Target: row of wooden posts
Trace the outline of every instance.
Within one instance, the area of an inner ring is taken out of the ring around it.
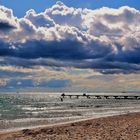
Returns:
[[[89,95],[85,93],[81,94],[83,95],[77,94],[68,94],[62,93],[61,96],[61,100],[62,102],[64,98],[69,97],[71,100],[72,97],[76,97],[78,99],[80,97],[85,97],[89,99],[91,98],[100,99],[104,99],[102,98],[109,99],[113,99],[111,98],[118,99],[128,99],[132,100],[133,99],[138,99],[136,100],[140,99],[140,96],[132,95]]]

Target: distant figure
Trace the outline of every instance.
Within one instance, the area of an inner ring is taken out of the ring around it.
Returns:
[[[62,93],[61,95],[64,99],[65,94],[66,93]]]

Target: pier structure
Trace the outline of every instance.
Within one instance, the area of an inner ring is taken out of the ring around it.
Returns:
[[[77,98],[77,99],[81,97],[82,99],[84,97],[88,99],[92,98],[95,99],[126,99],[133,100],[131,99],[140,100],[140,94],[139,96],[137,95],[101,95],[97,94],[99,95],[95,94],[97,95],[93,94],[91,95],[90,93],[90,95],[85,93],[83,94],[68,94],[62,93],[61,96],[61,101],[63,101],[63,99],[68,97],[68,98],[72,99],[70,98]]]

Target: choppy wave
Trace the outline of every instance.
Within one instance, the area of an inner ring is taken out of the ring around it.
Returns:
[[[106,116],[116,115],[125,113],[130,112],[139,112],[140,110],[140,100],[123,100],[107,99],[109,100],[103,99],[100,100],[96,99],[88,99],[84,98],[78,99],[73,98],[73,99],[66,98],[62,103],[60,99],[60,94],[46,93],[48,94],[38,94],[30,93],[14,94],[10,93],[8,94],[0,94],[0,130],[4,130],[11,129],[28,127],[44,125],[52,124],[57,123],[90,118],[94,118]]]

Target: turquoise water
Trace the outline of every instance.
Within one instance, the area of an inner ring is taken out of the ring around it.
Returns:
[[[90,99],[82,98],[78,99],[74,98],[72,99],[66,98],[62,103],[60,99],[60,94],[52,93],[21,93],[17,94],[13,93],[6,94],[1,92],[0,97],[0,131],[3,130],[22,128],[34,126],[46,125],[61,122],[65,122],[69,121],[82,119],[87,118],[94,118],[109,115],[125,113],[130,112],[140,111],[140,100],[123,100],[107,99],[109,100],[103,99]]]

